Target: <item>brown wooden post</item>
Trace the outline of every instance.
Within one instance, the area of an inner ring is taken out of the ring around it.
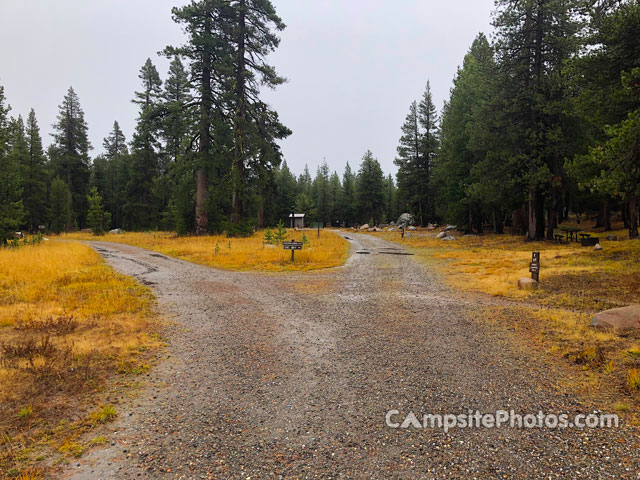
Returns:
[[[532,261],[531,261],[529,270],[531,273],[531,278],[535,280],[537,282],[539,281],[540,261],[540,252],[533,252],[532,255]]]

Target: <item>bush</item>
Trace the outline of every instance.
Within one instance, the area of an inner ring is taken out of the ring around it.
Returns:
[[[234,238],[241,237],[239,238],[244,238],[252,236],[254,232],[254,226],[252,220],[247,220],[236,223],[228,222],[225,229],[227,237]]]

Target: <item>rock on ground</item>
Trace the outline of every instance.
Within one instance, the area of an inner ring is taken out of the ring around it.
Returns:
[[[537,281],[531,278],[527,277],[523,277],[519,279],[518,280],[518,288],[522,289],[526,289],[533,290],[538,288],[539,284]]]
[[[595,315],[590,326],[600,329],[606,329],[610,328],[617,329],[636,329],[640,330],[640,305],[630,305],[630,306],[611,309],[600,312]]]

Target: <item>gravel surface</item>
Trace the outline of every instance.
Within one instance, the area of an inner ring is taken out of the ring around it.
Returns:
[[[140,397],[119,405],[120,416],[107,433],[112,445],[96,449],[69,467],[62,477],[82,479],[174,478],[484,478],[640,478],[638,432],[623,423],[619,429],[564,429],[470,428],[445,431],[438,429],[396,429],[385,426],[385,412],[396,409],[400,423],[410,410],[421,419],[424,413],[465,413],[470,409],[484,413],[513,409],[520,413],[591,413],[595,407],[553,388],[553,371],[512,347],[504,335],[469,319],[479,301],[443,287],[416,259],[392,244],[374,237],[348,233],[353,253],[344,267],[317,272],[273,275],[222,271],[188,263],[135,247],[95,241],[91,244],[120,272],[131,275],[154,289],[161,311],[176,323],[166,328],[170,346],[151,374],[148,388]]]

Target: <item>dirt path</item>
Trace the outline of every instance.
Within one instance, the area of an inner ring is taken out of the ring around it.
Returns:
[[[399,247],[374,237],[350,234],[353,254],[345,267],[309,274],[267,275],[219,271],[130,246],[96,242],[92,245],[118,270],[152,286],[162,310],[173,317],[177,325],[167,328],[170,345],[166,359],[152,372],[149,390],[128,405],[108,435],[112,445],[89,453],[79,464],[73,464],[65,477],[98,479],[169,478],[640,478],[638,436],[628,428],[579,430],[458,428],[445,433],[439,429],[393,429],[385,425],[385,412],[396,409],[400,423],[408,412],[465,414],[470,408],[484,413],[513,409],[522,414],[542,412],[592,413],[576,399],[553,390],[549,370],[511,349],[499,335],[467,319],[476,302],[444,288],[410,256],[397,255]]]

